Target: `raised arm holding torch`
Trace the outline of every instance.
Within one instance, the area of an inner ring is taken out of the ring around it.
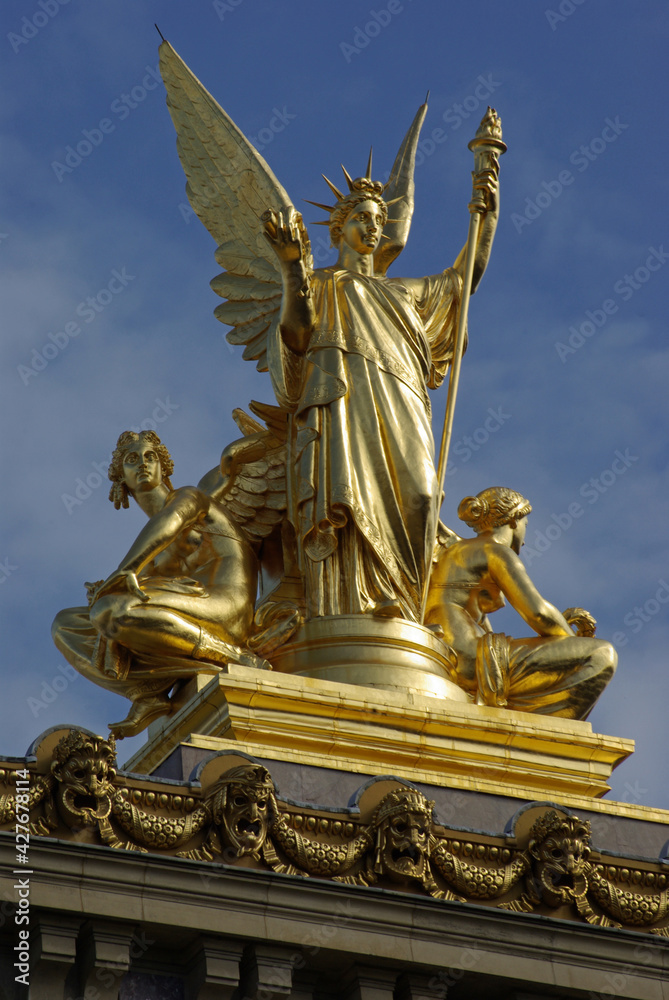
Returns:
[[[450,446],[461,364],[465,342],[470,295],[475,291],[487,263],[496,227],[498,210],[497,180],[499,173],[499,156],[506,152],[507,146],[502,140],[501,119],[493,108],[488,107],[474,138],[467,146],[474,154],[473,189],[472,198],[468,206],[470,218],[467,242],[454,265],[461,272],[463,281],[454,351],[450,370],[445,417],[441,441],[437,474],[439,497],[443,493],[448,456]],[[430,568],[428,567],[422,605],[422,618],[424,618],[430,581]]]

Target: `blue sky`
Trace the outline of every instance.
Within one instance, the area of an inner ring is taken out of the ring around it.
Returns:
[[[637,753],[613,774],[613,797],[669,809],[665,764],[669,619],[666,299],[669,252],[665,96],[668,12],[664,3],[609,0],[455,4],[429,0],[336,3],[199,0],[186,5],[112,0],[5,0],[1,12],[3,181],[1,189],[3,467],[7,472],[0,565],[4,668],[0,753],[20,754],[42,730],[66,721],[101,732],[127,712],[125,700],[61,673],[64,662],[50,640],[50,622],[59,608],[84,603],[83,582],[108,576],[143,523],[141,511],[113,511],[104,472],[119,432],[153,421],[176,460],[175,485],[196,482],[238,433],[229,415],[234,407],[272,398],[269,380],[227,345],[208,282],[217,272],[212,239],[188,209],[172,124],[157,79],[157,21],[164,35],[247,135],[252,136],[295,203],[328,200],[320,171],[336,179],[341,161],[357,177],[373,142],[375,171],[383,179],[425,91],[432,91],[416,176],[416,209],[409,243],[391,274],[433,274],[452,263],[466,238],[473,157],[466,148],[489,102],[501,113],[508,152],[502,161],[502,212],[491,264],[470,309],[470,347],[464,359],[443,518],[456,529],[458,500],[493,484],[522,491],[533,502],[525,559],[542,594],[561,608],[584,605],[599,619],[598,635],[617,642],[620,670],[589,720],[596,731],[637,739]],[[498,613],[494,627],[520,636],[528,630],[512,611]],[[322,228],[310,227],[318,265],[333,262]],[[439,436],[446,393],[433,394],[435,434]],[[143,740],[139,737],[121,746],[123,761]],[[307,221],[322,217],[318,210],[304,206]]]

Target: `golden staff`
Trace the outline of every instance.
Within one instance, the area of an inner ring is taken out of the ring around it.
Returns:
[[[506,152],[507,146],[502,140],[501,119],[493,108],[488,107],[474,138],[469,142],[468,147],[474,154],[474,185],[472,198],[468,206],[470,217],[468,236],[465,252],[462,294],[460,302],[456,335],[450,371],[445,416],[441,441],[437,476],[438,480],[438,497],[443,493],[448,456],[451,440],[455,408],[465,336],[479,228],[481,216],[487,209],[483,190],[475,184],[486,173],[496,177],[499,172],[499,156]],[[432,556],[427,569],[421,612],[421,622],[425,616],[432,565]],[[438,517],[432,545],[430,552],[434,550],[438,528]]]

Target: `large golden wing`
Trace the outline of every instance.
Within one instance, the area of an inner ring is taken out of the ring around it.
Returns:
[[[421,128],[427,112],[427,98],[425,103],[420,106],[396,156],[389,179],[384,188],[384,198],[389,206],[389,214],[392,221],[388,221],[384,229],[384,238],[374,254],[374,265],[375,273],[385,275],[388,268],[405,246],[408,239],[414,207],[414,178],[416,155]]]
[[[286,465],[287,414],[279,408],[271,405],[252,402],[249,408],[264,421],[265,426],[240,409],[233,410],[233,416],[244,437],[233,442],[223,451],[220,465],[209,472],[198,482],[198,488],[218,501],[225,509],[251,543],[255,544],[266,538],[285,517],[287,504]]]
[[[177,135],[177,151],[187,179],[186,193],[194,211],[217,242],[216,260],[226,271],[211,281],[213,290],[227,301],[216,308],[215,314],[220,321],[235,328],[227,336],[228,342],[245,346],[243,358],[257,361],[258,370],[267,371],[266,351],[268,338],[277,327],[282,291],[281,278],[274,253],[264,236],[260,217],[268,208],[276,212],[292,205],[290,198],[265,161],[181,59],[169,43],[165,41],[160,46],[160,69],[167,92],[167,104]]]

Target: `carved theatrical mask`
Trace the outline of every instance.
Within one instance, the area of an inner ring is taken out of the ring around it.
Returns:
[[[541,818],[531,829],[529,851],[533,861],[532,865],[533,885],[534,890],[544,903],[553,907],[572,902],[575,896],[584,893],[586,886],[587,859],[590,853],[590,824],[575,817],[564,817],[552,811]]]
[[[266,839],[269,827],[277,813],[273,782],[269,773],[264,767],[255,765],[243,765],[230,770],[219,780],[213,792],[212,816],[220,834],[222,843],[233,850],[237,857],[258,855]]]
[[[393,791],[381,801],[374,820],[376,831],[376,858],[375,871],[388,877],[395,882],[404,883],[414,880],[425,881],[429,876],[429,857],[433,840],[431,833],[433,802],[426,799],[420,792],[408,789]]]
[[[78,731],[74,731],[60,740],[55,749],[51,771],[57,783],[55,796],[58,812],[63,822],[70,828],[95,826],[110,815],[112,804],[113,781],[116,775],[116,752],[113,738],[108,741]]]

